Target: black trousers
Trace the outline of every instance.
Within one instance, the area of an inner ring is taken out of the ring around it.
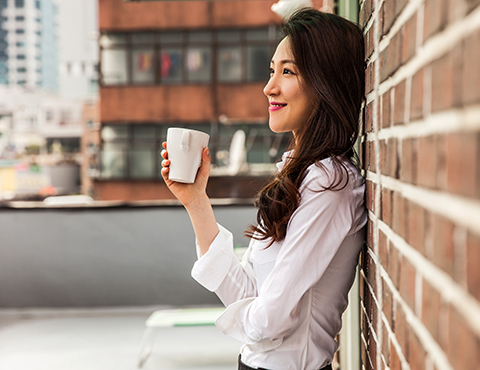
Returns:
[[[241,361],[241,356],[239,356],[238,361],[238,370],[257,370],[245,364]],[[332,370],[332,368],[330,364],[326,366],[318,370]],[[269,369],[259,368],[257,369],[260,370],[267,370]]]

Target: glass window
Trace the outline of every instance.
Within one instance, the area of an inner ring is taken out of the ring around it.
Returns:
[[[217,40],[220,42],[240,42],[241,36],[240,31],[238,30],[226,30],[224,31],[219,31],[217,34]]]
[[[15,0],[15,7],[18,8],[23,8],[24,6],[24,0]]]
[[[179,32],[162,32],[160,35],[160,42],[163,43],[181,43],[183,40],[183,33]]]
[[[270,54],[268,46],[247,46],[247,81],[257,81],[268,80],[269,76]]]
[[[107,141],[114,141],[120,139],[126,139],[128,136],[128,126],[126,125],[106,125],[102,128],[101,135],[102,140]]]
[[[101,61],[102,65],[102,75],[103,83],[107,85],[112,84],[123,84],[127,82],[127,71],[126,54],[126,50],[114,50],[103,50],[102,55]]]
[[[130,168],[130,177],[135,178],[151,178],[155,176],[155,142],[133,142],[132,148],[129,152]]]
[[[177,83],[182,81],[182,73],[181,52],[181,48],[171,48],[167,49],[163,49],[160,53],[160,58],[159,62],[160,66],[160,77],[162,82],[167,83]]]
[[[102,177],[107,178],[121,178],[126,176],[126,162],[125,158],[126,150],[126,143],[104,143],[101,154],[101,169]]]
[[[211,42],[212,39],[212,35],[211,31],[193,31],[189,33],[189,42]]]
[[[154,43],[155,35],[154,33],[133,33],[131,37],[132,44],[152,44]]]
[[[246,33],[246,40],[249,41],[268,41],[269,39],[269,35],[268,28],[263,28],[259,29],[255,29],[247,30]]]
[[[218,62],[217,60],[218,67],[218,81],[223,82],[241,81],[242,75],[242,64],[241,51],[240,47],[218,47]]]
[[[15,32],[17,34],[25,34],[25,30],[23,29],[16,29]]]
[[[154,54],[153,49],[138,49],[132,51],[132,83],[147,83],[152,84],[155,82],[154,67],[153,69],[154,59]]]
[[[211,49],[208,47],[194,47],[187,50],[186,61],[187,78],[189,82],[211,82]]]

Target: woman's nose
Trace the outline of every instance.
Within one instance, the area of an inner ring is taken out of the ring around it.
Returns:
[[[277,95],[279,91],[278,84],[277,85],[276,80],[273,75],[269,80],[265,86],[263,90],[264,94],[268,97],[269,96]]]

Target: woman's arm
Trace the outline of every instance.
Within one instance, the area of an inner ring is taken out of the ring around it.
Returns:
[[[202,255],[208,251],[209,247],[219,232],[218,226],[208,197],[206,193],[206,188],[210,171],[211,158],[209,154],[208,148],[204,148],[202,155],[202,163],[199,169],[194,184],[185,184],[169,180],[169,169],[170,163],[165,141],[162,146],[166,149],[161,153],[164,160],[162,163],[163,168],[161,172],[167,186],[177,199],[183,204],[187,211],[191,220],[200,250]]]

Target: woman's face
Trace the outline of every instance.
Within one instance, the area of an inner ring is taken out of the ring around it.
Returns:
[[[307,120],[313,108],[312,99],[310,99],[292,55],[288,38],[284,38],[279,44],[272,59],[270,67],[270,78],[264,89],[264,93],[267,97],[269,102],[269,125],[271,130],[276,133],[292,131],[295,134]]]

